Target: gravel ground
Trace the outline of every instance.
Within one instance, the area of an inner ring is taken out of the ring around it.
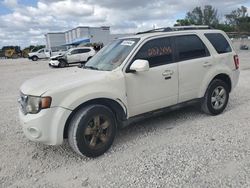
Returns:
[[[0,60],[0,104],[0,111],[1,115],[0,122],[0,187],[22,187],[27,188],[32,187],[69,187],[73,188],[86,187],[250,187],[250,61],[250,52],[245,51],[240,54],[242,71],[239,83],[236,90],[231,93],[229,105],[224,113],[214,117],[200,113],[197,109],[190,107],[168,113],[164,115],[142,121],[119,131],[112,148],[102,156],[95,159],[83,158],[73,153],[66,142],[61,146],[48,146],[28,141],[23,135],[18,118],[18,106],[17,102],[18,90],[22,82],[37,75],[49,72],[62,71],[58,69],[52,69],[47,66],[47,61],[31,62],[25,59],[13,60]]]

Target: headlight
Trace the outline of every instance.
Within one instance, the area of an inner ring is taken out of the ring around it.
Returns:
[[[39,112],[42,109],[50,108],[51,103],[52,99],[51,97],[45,97],[27,96],[21,96],[20,100],[19,98],[19,102],[21,105],[22,109],[24,113],[25,114],[29,113],[31,114],[35,114]]]

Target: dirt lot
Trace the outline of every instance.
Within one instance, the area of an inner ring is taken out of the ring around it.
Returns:
[[[26,80],[42,73],[61,71],[60,69],[52,69],[48,67],[47,61],[31,62],[25,59],[13,60],[0,60],[0,112],[1,116],[0,121],[0,187],[22,187],[26,188],[33,187],[69,187],[74,188],[85,187],[250,187],[250,59],[250,51],[240,53],[242,73],[236,90],[231,93],[229,105],[224,113],[215,117],[200,113],[197,109],[189,107],[138,123],[119,131],[113,146],[106,154],[96,159],[82,158],[73,153],[66,142],[61,146],[48,146],[28,141],[23,134],[18,119],[18,107],[17,100],[20,84]]]

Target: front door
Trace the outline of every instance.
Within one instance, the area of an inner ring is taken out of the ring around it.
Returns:
[[[177,64],[173,60],[173,53],[172,40],[168,37],[162,38],[152,39],[144,44],[139,50],[136,54],[132,61],[132,62],[137,59],[141,59],[148,60],[150,68],[149,71],[143,72],[138,72],[132,73],[128,71],[129,67],[128,66],[127,71],[125,74],[125,78],[127,95],[129,115],[130,117],[147,112],[173,105],[177,103],[178,95],[178,68]]]
[[[79,62],[79,50],[77,49],[73,49],[75,50],[72,50],[70,54],[67,55],[67,59],[68,63],[72,63]]]
[[[46,58],[45,53],[45,49],[40,49],[42,50],[39,50],[37,54],[38,58],[42,59],[45,58]]]
[[[51,50],[45,49],[45,57],[48,58],[51,56],[50,51]]]

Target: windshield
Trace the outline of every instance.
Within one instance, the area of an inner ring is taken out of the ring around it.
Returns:
[[[118,39],[109,44],[102,49],[92,58],[85,64],[84,68],[88,68],[98,70],[110,71],[113,70],[122,64],[123,62],[135,46],[139,40],[138,38],[132,38],[128,39]]]

